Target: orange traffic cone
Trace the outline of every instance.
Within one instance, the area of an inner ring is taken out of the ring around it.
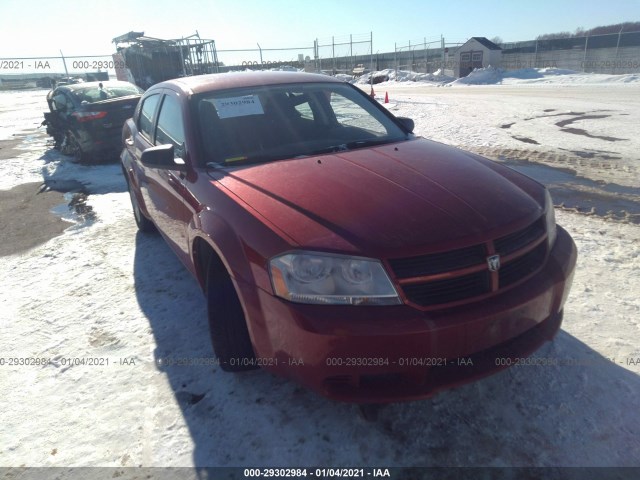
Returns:
[[[386,103],[384,104],[389,103],[389,101],[388,92],[385,92],[385,96],[384,103]]]
[[[370,97],[373,98],[375,98],[375,95],[373,87],[371,87]]]

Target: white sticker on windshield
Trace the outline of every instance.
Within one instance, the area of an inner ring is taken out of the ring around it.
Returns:
[[[257,95],[248,95],[240,97],[234,97],[219,99],[212,99],[220,119],[238,117],[251,115],[264,114],[264,111]]]

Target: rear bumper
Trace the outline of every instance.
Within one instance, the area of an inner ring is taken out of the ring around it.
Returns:
[[[575,245],[566,231],[558,227],[558,238],[543,269],[528,281],[512,289],[481,301],[437,311],[423,312],[406,305],[389,307],[325,306],[292,304],[253,286],[238,282],[239,291],[247,313],[249,328],[259,364],[268,369],[291,378],[330,398],[343,401],[374,403],[426,398],[441,390],[465,383],[501,370],[529,355],[557,333],[562,321],[562,308],[570,290],[577,257]]]
[[[78,142],[83,152],[91,154],[118,154],[122,148],[122,128],[111,128],[107,129],[94,127],[90,129],[78,129]]]

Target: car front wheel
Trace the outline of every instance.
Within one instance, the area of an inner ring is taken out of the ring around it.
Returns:
[[[213,258],[208,271],[206,286],[207,306],[212,344],[221,369],[228,372],[236,372],[257,369],[255,357],[247,327],[244,313],[234,286],[230,277],[224,268],[216,268]]]
[[[133,211],[134,216],[137,226],[139,230],[145,233],[155,232],[156,228],[152,221],[145,216],[140,209],[138,201],[130,181],[124,174],[127,179],[127,184]]]

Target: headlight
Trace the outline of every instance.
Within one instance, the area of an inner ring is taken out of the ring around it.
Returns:
[[[366,258],[311,252],[296,252],[274,257],[270,262],[271,277],[275,294],[287,300],[299,303],[345,305],[396,305],[402,303],[380,261]]]
[[[546,229],[548,236],[548,240],[549,250],[553,247],[557,236],[557,232],[554,207],[552,199],[549,190],[545,188],[545,209]]]

